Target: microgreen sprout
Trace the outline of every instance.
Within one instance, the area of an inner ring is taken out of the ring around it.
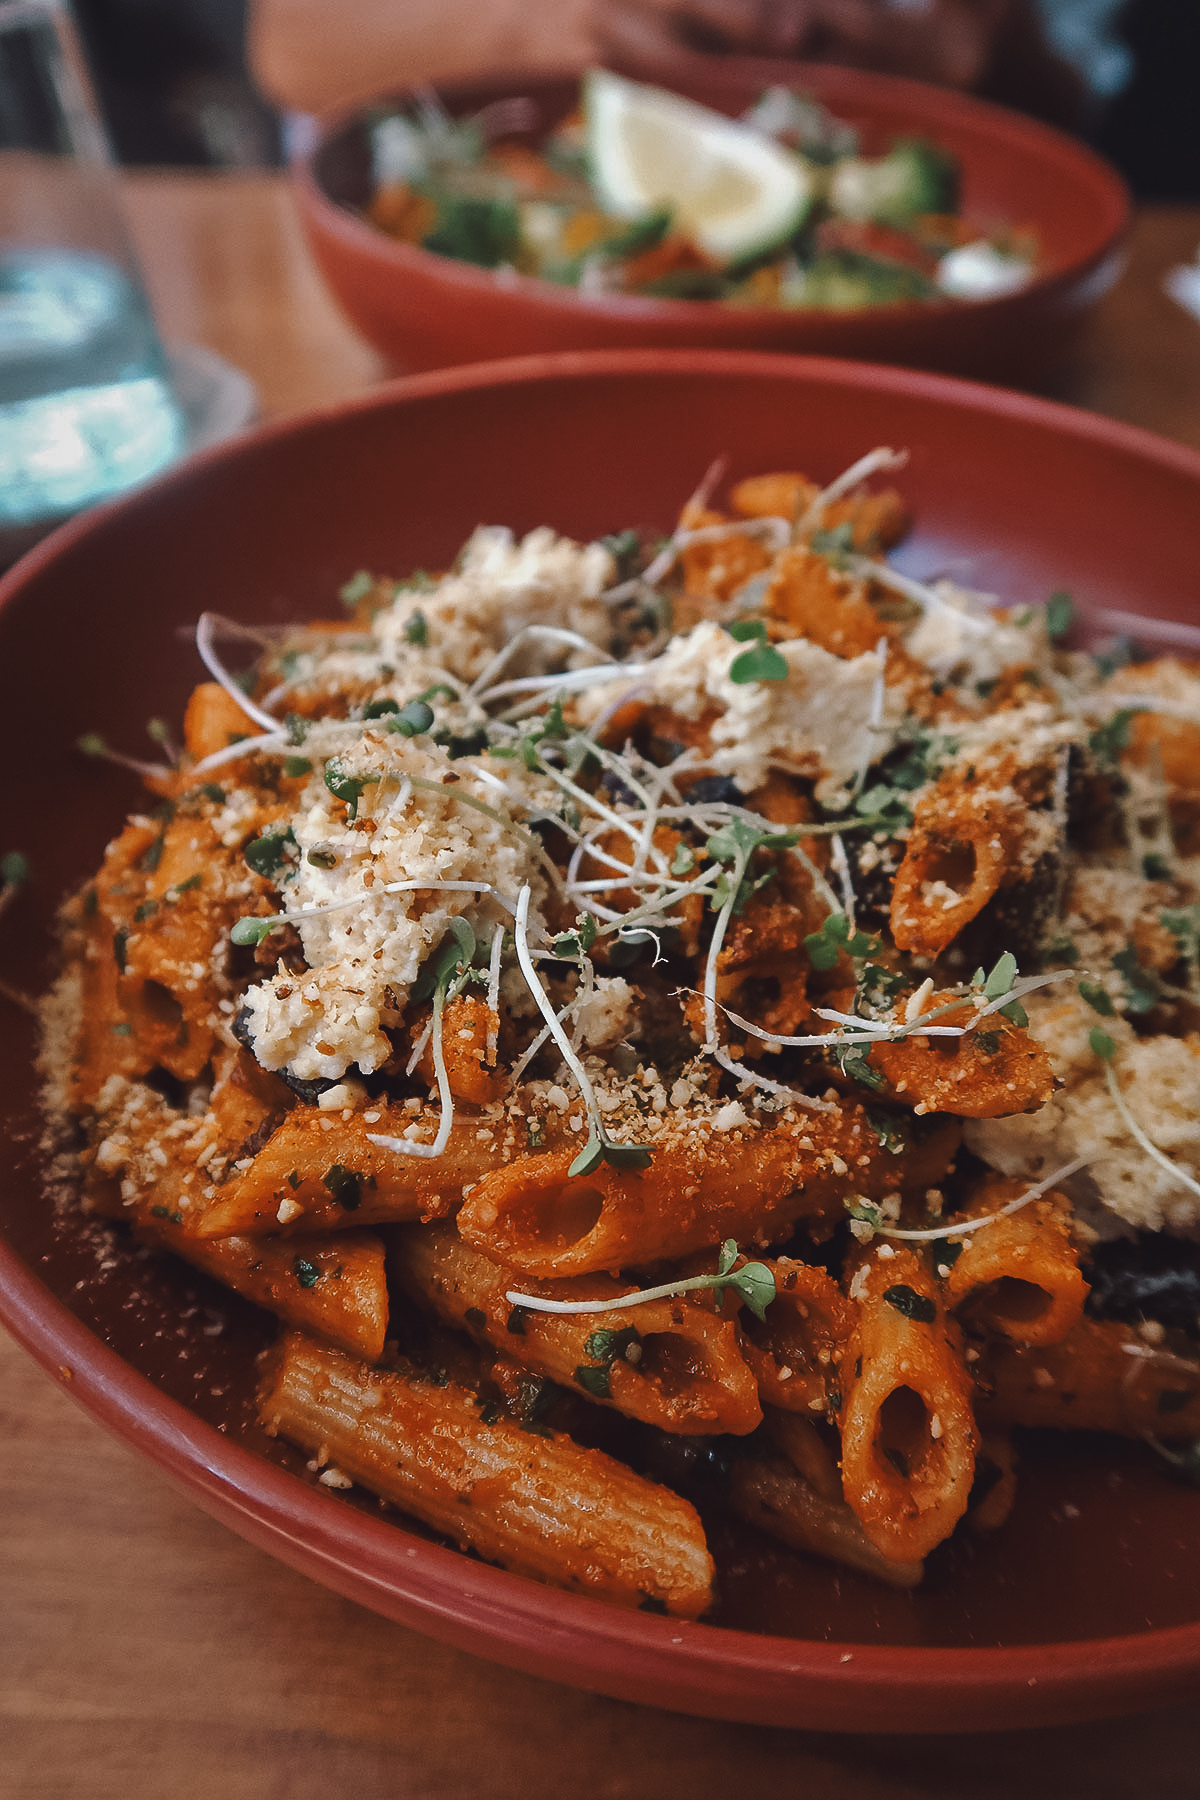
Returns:
[[[739,685],[765,681],[785,681],[790,671],[786,658],[772,645],[767,642],[765,624],[762,620],[734,622],[726,628],[735,640],[750,643],[752,647],[744,651],[733,660],[729,670],[729,680]]]
[[[454,916],[449,920],[447,936],[437,953],[428,959],[412,992],[414,998],[423,998],[432,992],[432,1051],[440,1112],[438,1129],[432,1142],[428,1144],[382,1134],[367,1134],[367,1141],[394,1153],[432,1159],[442,1156],[448,1142],[454,1119],[454,1102],[445,1061],[443,1035],[444,1007],[472,979],[486,979],[472,966],[477,947],[474,929],[463,916]]]
[[[1115,771],[1118,765],[1121,751],[1129,744],[1134,713],[1129,709],[1120,709],[1088,736],[1088,748],[1099,768],[1108,771]]]
[[[846,1197],[844,1205],[850,1219],[869,1227],[874,1234],[888,1238],[914,1242],[933,1242],[964,1237],[1020,1210],[1089,1165],[1089,1158],[1079,1157],[1059,1167],[994,1213],[930,1229],[904,1229],[888,1224],[880,1207],[857,1196]]]
[[[1047,635],[1053,642],[1066,636],[1074,621],[1075,609],[1071,594],[1063,589],[1051,594],[1046,602],[1045,613],[1045,626]]]
[[[735,1269],[740,1252],[734,1239],[728,1239],[720,1247],[716,1274],[696,1276],[633,1292],[609,1300],[587,1301],[558,1301],[514,1291],[506,1292],[506,1301],[525,1310],[562,1315],[583,1315],[621,1311],[629,1307],[699,1291],[712,1290],[720,1300],[728,1289],[734,1291],[759,1319],[765,1319],[766,1308],[777,1295],[772,1270],[763,1263],[747,1262]]]
[[[339,589],[339,598],[348,609],[353,610],[372,592],[376,584],[374,576],[368,570],[360,569]]]
[[[10,851],[0,858],[0,878],[6,891],[14,892],[30,880],[30,866],[28,860],[20,851]]]
[[[389,733],[398,734],[408,738],[427,733],[435,721],[433,710],[424,699],[409,701],[403,708],[396,709],[387,719],[385,728]]]
[[[528,943],[528,917],[532,889],[525,883],[518,896],[514,922],[514,942],[519,965],[530,992],[563,1059],[579,1087],[589,1121],[589,1135],[586,1143],[567,1170],[571,1178],[591,1173],[604,1162],[615,1168],[646,1168],[651,1163],[651,1152],[643,1146],[615,1144],[608,1138],[593,1087],[583,1065],[566,1035],[559,1017],[536,972]]]
[[[804,946],[813,969],[826,971],[835,967],[840,953],[844,952],[852,958],[861,959],[878,953],[880,946],[879,940],[870,937],[853,927],[846,914],[839,912],[828,916],[818,931],[807,935],[804,940]]]
[[[76,747],[81,754],[92,759],[103,760],[127,769],[145,779],[153,781],[165,780],[172,772],[168,765],[153,763],[132,757],[111,748],[100,734],[89,731],[76,739]]]
[[[335,756],[326,763],[324,771],[325,786],[334,796],[348,805],[350,821],[357,817],[359,803],[364,787],[380,779],[375,775],[354,776],[347,770],[342,758]]]

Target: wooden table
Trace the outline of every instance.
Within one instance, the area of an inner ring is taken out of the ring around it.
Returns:
[[[1190,1795],[1200,1791],[1200,1713],[1186,1708],[1132,1721],[973,1739],[871,1739],[762,1730],[678,1717],[568,1690],[497,1668],[390,1624],[298,1576],[210,1521],[83,1415],[5,1337],[0,1339],[0,1672],[0,1796],[38,1800],[319,1800],[345,1792],[358,1800],[551,1800],[576,1787],[598,1800],[716,1800],[735,1790],[762,1800],[797,1795],[813,1800],[1054,1800]],[[365,389],[382,373],[376,357],[342,324],[306,259],[281,177],[146,174],[128,178],[132,220],[164,334],[207,344],[254,376],[268,419]],[[1054,394],[1200,446],[1200,326],[1161,294],[1161,274],[1200,244],[1200,206],[1148,210],[1138,221],[1128,275],[1105,301]]]

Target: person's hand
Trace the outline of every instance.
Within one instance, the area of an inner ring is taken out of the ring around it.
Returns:
[[[663,66],[683,50],[820,60],[904,75],[963,90],[981,85],[993,61],[997,45],[1017,15],[1026,12],[1025,0],[593,0],[592,25],[603,54],[628,66],[638,62]]]

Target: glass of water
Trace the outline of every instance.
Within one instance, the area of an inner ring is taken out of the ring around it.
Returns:
[[[0,0],[0,564],[67,515],[146,480],[178,456],[185,446],[186,433],[120,211],[109,154],[65,0]]]

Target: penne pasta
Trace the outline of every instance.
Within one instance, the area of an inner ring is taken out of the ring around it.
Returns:
[[[847,1193],[882,1195],[894,1187],[900,1172],[859,1106],[847,1105],[834,1112],[775,1129],[685,1130],[679,1143],[661,1148],[649,1173],[603,1167],[578,1180],[569,1175],[570,1156],[524,1157],[487,1175],[473,1188],[457,1216],[463,1238],[531,1275],[549,1279],[621,1268],[684,1255],[727,1237],[780,1237],[800,1218],[816,1224],[838,1218]],[[925,1185],[942,1177],[955,1145],[954,1129],[948,1122],[931,1132],[905,1162],[904,1177]]]
[[[1191,1439],[1200,1434],[1200,1360],[1191,1341],[1151,1344],[1134,1329],[1119,1322],[1084,1318],[1059,1342],[1047,1345],[991,1344],[974,1367],[981,1394],[981,1416],[1008,1424],[1106,1432],[1128,1437],[1152,1436],[1165,1440]]]
[[[481,1556],[523,1574],[627,1605],[656,1604],[685,1619],[700,1615],[711,1601],[712,1566],[700,1521],[689,1502],[645,1480],[598,1450],[585,1449],[560,1433],[535,1434],[504,1418],[485,1421],[477,1394],[415,1370],[380,1371],[298,1335],[288,1334],[265,1366],[259,1414],[265,1427]]]
[[[754,1376],[763,1402],[790,1412],[821,1415],[828,1409],[830,1394],[836,1394],[841,1360],[854,1323],[854,1309],[844,1298],[836,1282],[824,1269],[787,1256],[767,1261],[775,1282],[775,1298],[761,1321],[744,1309],[739,1319],[744,1337],[744,1357]]]
[[[731,1506],[743,1519],[794,1549],[822,1557],[894,1587],[906,1589],[918,1586],[924,1574],[921,1561],[895,1561],[876,1547],[846,1502],[821,1496],[790,1464],[777,1457],[763,1460],[741,1454],[732,1465],[730,1481]]]
[[[680,1434],[729,1432],[741,1436],[757,1427],[762,1417],[756,1382],[742,1355],[737,1323],[690,1297],[652,1302],[600,1314],[556,1315],[523,1309],[506,1298],[516,1279],[514,1272],[463,1241],[452,1224],[404,1228],[393,1234],[393,1264],[398,1280],[412,1299],[502,1351],[515,1352],[528,1367],[629,1416]],[[536,1294],[559,1301],[613,1301],[629,1288],[604,1277],[535,1285]]]
[[[949,1240],[933,1255],[946,1254],[951,1265],[945,1280],[945,1303],[974,1331],[993,1332],[1020,1344],[1043,1345],[1061,1341],[1081,1321],[1087,1290],[1071,1235],[1070,1217],[1064,1197],[1052,1193],[953,1242]],[[991,1176],[972,1194],[970,1204],[955,1220],[989,1216],[1021,1196],[1025,1183]]]
[[[934,1280],[916,1254],[884,1246],[859,1258],[848,1291],[858,1308],[857,1323],[842,1360],[842,1471],[845,1497],[873,1545],[892,1561],[919,1562],[948,1534],[967,1509],[979,1436],[973,1418],[971,1382],[963,1360],[959,1330],[946,1314]]]
[[[1065,594],[1004,608],[945,579],[922,583],[882,559],[908,523],[901,496],[869,485],[904,456],[881,445],[823,482],[789,470],[737,480],[722,511],[714,468],[659,543],[627,530],[593,543],[482,526],[441,575],[354,574],[343,619],[264,633],[206,614],[195,641],[208,676],[188,703],[179,753],[156,723],[163,761],[144,765],[89,736],[80,747],[142,769],[150,797],[63,912],[65,970],[43,1013],[47,1106],[62,1148],[82,1171],[83,1203],[266,1309],[285,1329],[265,1372],[264,1421],[327,1467],[503,1566],[583,1592],[696,1617],[712,1602],[713,1566],[693,1507],[634,1471],[660,1465],[688,1493],[698,1470],[733,1472],[703,1493],[785,1544],[905,1589],[962,1520],[995,1532],[1011,1512],[1017,1477],[1011,1427],[1091,1428],[1136,1437],[1190,1467],[1200,1434],[1200,1069],[1200,825],[1200,668],[1167,657],[1118,669],[1061,646],[1072,612]],[[253,642],[255,665],[236,678],[221,658],[225,637]],[[2,858],[0,914],[24,859]]]
[[[95,1184],[89,1189],[95,1211],[131,1223],[139,1239],[167,1250],[285,1322],[371,1363],[383,1355],[388,1322],[388,1301],[383,1242],[376,1234],[364,1231],[282,1239],[231,1237],[205,1241],[191,1232],[166,1183],[133,1210],[124,1205],[111,1184]]]

